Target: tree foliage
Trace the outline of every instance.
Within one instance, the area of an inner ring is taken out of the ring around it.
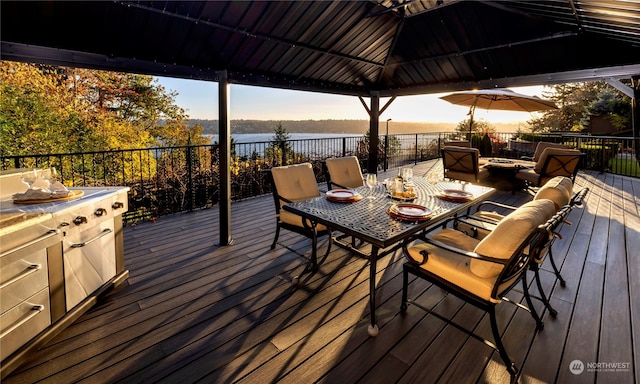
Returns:
[[[277,162],[287,161],[288,162],[294,158],[295,154],[290,142],[290,136],[286,128],[283,127],[280,121],[274,130],[274,135],[271,140],[273,141],[265,150],[265,157],[271,159]]]
[[[477,119],[479,120],[474,119],[472,127],[472,133],[477,134],[481,136],[487,133],[495,133],[497,128],[487,121],[483,119]],[[468,134],[469,132],[470,119],[468,118],[460,122],[459,122],[455,129],[457,133],[458,132],[462,134]]]
[[[189,130],[185,122],[188,117],[183,109],[175,104],[175,94],[166,92],[151,76],[134,74],[30,64],[6,61],[0,61],[0,133],[3,139],[0,143],[0,152],[4,155],[24,155],[41,153],[63,153],[138,148],[160,145],[204,144],[208,140],[202,136],[202,127],[196,125]]]
[[[587,106],[587,112],[593,116],[601,116],[607,118],[616,130],[620,131],[631,128],[631,107],[630,98],[625,95],[610,88],[606,89],[603,89],[599,94],[597,99]]]
[[[543,97],[554,101],[559,109],[544,112],[541,117],[528,121],[533,132],[570,131],[581,131],[587,129],[590,116],[605,116],[620,129],[630,121],[630,99],[624,96],[603,81],[595,82],[559,84],[550,87],[543,92]]]

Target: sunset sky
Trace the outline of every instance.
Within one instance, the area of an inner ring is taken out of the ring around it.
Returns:
[[[238,85],[231,85],[230,90],[230,119],[261,120],[301,120],[350,119],[369,120],[368,116],[358,97],[323,94],[317,93]],[[390,118],[394,121],[419,122],[434,122],[457,123],[467,118],[468,107],[456,106],[437,98],[445,94],[398,97],[380,117],[382,122]],[[177,91],[176,103],[187,111],[190,117],[196,119],[218,119],[217,90],[217,83],[200,81],[156,77],[157,81],[168,91]],[[528,113],[476,109],[475,119],[483,119],[493,123],[516,122],[524,122],[535,116]],[[542,97],[543,86],[512,88],[515,92]],[[385,104],[387,99],[381,99],[381,107]],[[368,105],[370,99],[364,98]]]

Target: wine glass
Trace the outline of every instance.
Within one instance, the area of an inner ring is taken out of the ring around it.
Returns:
[[[369,189],[369,194],[368,199],[372,200],[376,197],[373,196],[373,189],[377,184],[377,175],[374,173],[368,173],[366,177],[366,184]]]
[[[31,170],[33,171],[24,172],[21,177],[21,181],[26,185],[28,186],[28,189],[31,189],[31,186],[36,182],[37,178],[37,173],[36,169]]]
[[[405,182],[409,182],[413,176],[413,169],[408,167],[402,169],[402,175],[403,179]]]
[[[48,182],[50,186],[51,185],[57,180],[57,171],[55,167],[51,167],[48,169],[43,171],[42,176],[42,178]]]
[[[438,173],[434,172],[430,172],[428,175],[428,182],[432,185],[436,185],[439,181],[439,177]]]

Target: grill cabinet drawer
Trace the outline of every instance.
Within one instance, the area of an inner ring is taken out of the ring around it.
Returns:
[[[51,324],[48,287],[47,287],[0,315],[0,360],[4,360],[8,356]]]
[[[57,246],[61,248],[62,235],[59,230],[51,229],[53,223],[50,219],[43,221],[34,221],[34,225],[20,225],[16,231],[5,231],[0,241],[0,360],[3,360],[51,324],[51,317],[49,289],[48,249]]]
[[[16,252],[8,256],[4,257],[0,260],[0,290],[1,294],[0,309],[0,313],[3,313],[42,289],[48,286],[47,252],[46,249],[39,249],[30,253]]]

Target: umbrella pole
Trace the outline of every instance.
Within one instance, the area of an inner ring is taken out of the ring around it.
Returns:
[[[470,108],[469,115],[470,116],[469,123],[469,130],[468,139],[471,144],[471,140],[473,128],[473,122],[474,114],[477,102],[477,97],[473,104]]]

